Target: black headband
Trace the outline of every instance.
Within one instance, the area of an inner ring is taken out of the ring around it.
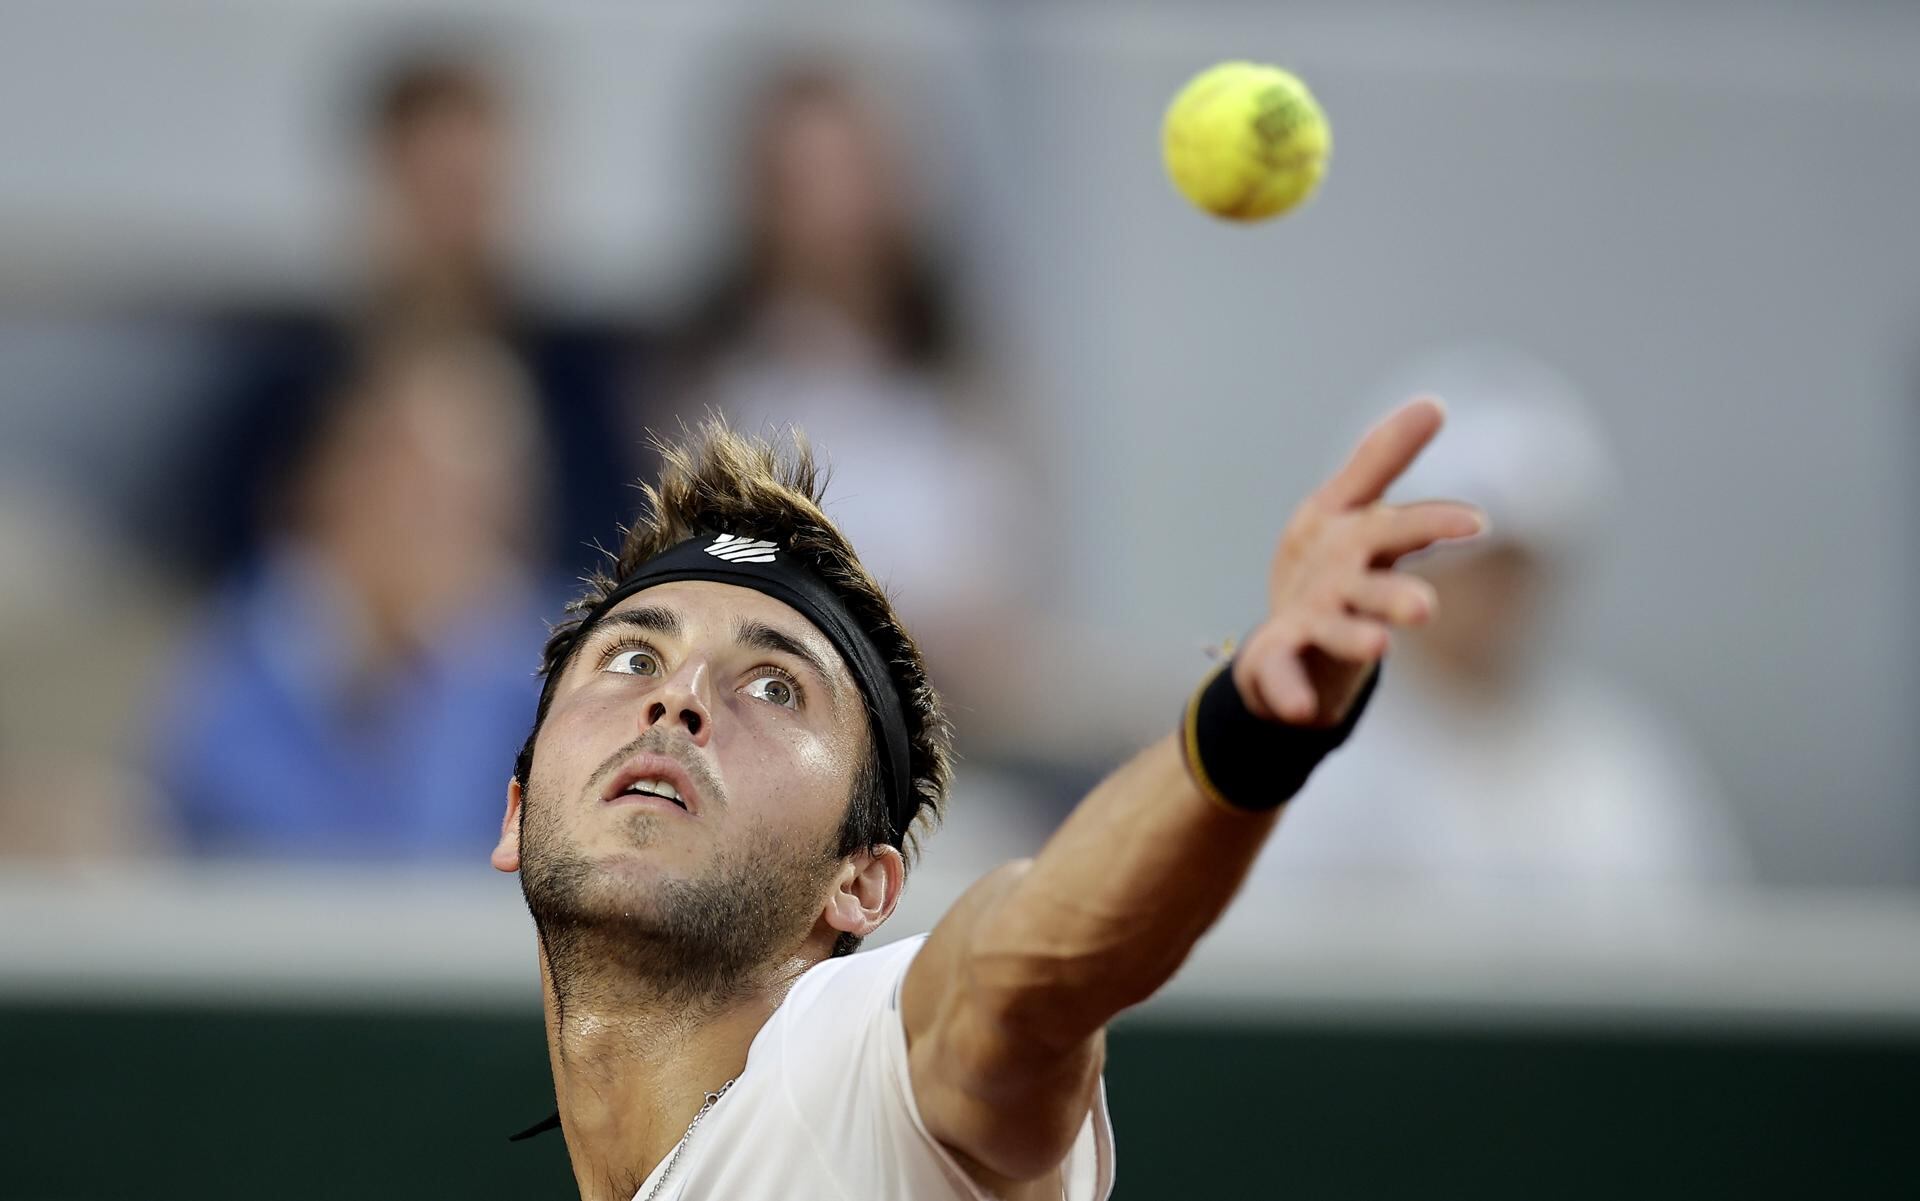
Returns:
[[[681,542],[640,565],[580,622],[575,642],[621,601],[644,589],[673,581],[706,580],[754,589],[790,606],[807,618],[832,643],[860,687],[880,754],[888,807],[895,839],[902,838],[918,807],[912,788],[908,732],[903,703],[893,683],[886,658],[833,590],[812,571],[773,542],[733,535],[708,533]]]

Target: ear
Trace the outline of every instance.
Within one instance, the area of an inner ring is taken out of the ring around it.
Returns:
[[[522,807],[522,789],[519,780],[510,778],[506,792],[507,806],[503,817],[500,840],[491,854],[492,865],[498,870],[509,873],[517,871],[520,865],[520,822]]]
[[[898,903],[904,884],[905,869],[902,854],[890,845],[856,853],[843,863],[823,913],[823,919],[834,930],[864,938],[884,922]]]

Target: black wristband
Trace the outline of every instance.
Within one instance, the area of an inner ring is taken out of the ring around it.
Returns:
[[[1341,723],[1324,729],[1264,720],[1248,710],[1233,679],[1233,661],[1228,662],[1200,687],[1189,702],[1183,718],[1181,743],[1188,770],[1202,792],[1223,805],[1247,812],[1268,812],[1292,799],[1322,759],[1345,742],[1354,730],[1376,687],[1380,673],[1377,667],[1371,672]]]

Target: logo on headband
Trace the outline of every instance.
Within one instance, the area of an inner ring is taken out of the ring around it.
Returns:
[[[704,549],[706,553],[730,562],[745,563],[770,563],[775,561],[777,550],[776,544],[770,541],[756,540],[723,533]]]

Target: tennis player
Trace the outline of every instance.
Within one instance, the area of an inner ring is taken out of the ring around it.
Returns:
[[[1427,584],[1393,568],[1399,556],[1482,529],[1480,513],[1454,501],[1390,506],[1380,498],[1443,423],[1439,404],[1420,399],[1375,426],[1342,469],[1293,513],[1269,567],[1269,609],[1230,661],[1199,687],[1176,725],[1092,792],[1038,854],[980,879],[929,934],[856,954],[899,901],[918,834],[939,817],[951,770],[949,733],[917,648],[882,592],[820,508],[820,480],[804,442],[780,448],[711,423],[673,449],[610,574],[594,580],[546,645],[536,723],[515,764],[494,866],[518,874],[537,930],[557,1115],[528,1132],[561,1127],[582,1198],[867,1201],[1106,1198],[1115,1161],[1102,1084],[1105,1024],[1160,989],[1231,900],[1287,799],[1355,725],[1394,627],[1428,620],[1435,604]]]

